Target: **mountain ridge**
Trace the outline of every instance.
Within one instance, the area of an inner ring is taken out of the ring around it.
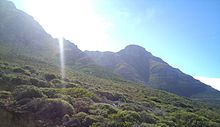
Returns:
[[[5,127],[90,127],[172,127],[178,127],[182,126],[193,127],[219,127],[220,123],[219,94],[220,93],[211,88],[204,92],[198,91],[197,100],[193,100],[192,96],[183,97],[163,90],[154,89],[149,87],[149,85],[168,86],[160,83],[166,82],[173,81],[173,85],[169,86],[178,92],[182,86],[178,78],[183,79],[189,82],[192,77],[188,76],[173,68],[159,58],[154,56],[143,48],[139,46],[128,46],[116,53],[110,52],[83,52],[73,43],[65,39],[60,39],[63,41],[65,66],[65,77],[63,78],[60,73],[60,63],[59,40],[42,31],[40,24],[27,14],[19,11],[8,0],[0,0],[0,15],[5,17],[0,19],[0,119],[0,126]],[[97,64],[98,59],[105,67]],[[125,78],[132,79],[133,81],[124,80]],[[200,101],[205,98],[206,103]],[[153,84],[147,84],[150,80]],[[191,91],[187,90],[183,90],[187,93]],[[177,77],[177,81],[172,79]],[[147,85],[143,85],[145,81]]]
[[[113,78],[119,80],[115,77],[120,76],[126,80],[132,81],[138,83],[144,84],[151,87],[164,90],[183,96],[190,97],[200,93],[208,93],[206,92],[212,89],[212,88],[196,80],[191,76],[187,75],[183,73],[179,70],[172,67],[161,59],[161,58],[153,56],[150,52],[146,51],[143,47],[136,45],[128,45],[123,49],[115,53],[113,52],[101,52],[87,51],[83,52],[73,43],[68,40],[63,39],[64,47],[64,53],[66,66],[70,67],[77,70],[100,77],[103,77],[104,72],[106,74],[103,78]],[[1,25],[0,34],[1,53],[2,55],[1,57],[9,58],[14,56],[14,58],[19,60],[22,56],[39,59],[50,63],[59,66],[59,44],[58,39],[52,38],[49,34],[45,32],[41,25],[30,16],[26,14],[26,13],[16,9],[12,2],[2,2],[0,12],[0,16],[5,17],[0,20]],[[19,21],[19,23],[15,22],[14,23],[15,19]],[[218,94],[218,91],[214,92]]]
[[[204,92],[210,89],[212,89],[213,88],[209,86],[193,78],[193,77],[182,72],[178,69],[171,66],[167,63],[162,60],[161,58],[153,56],[150,52],[146,51],[143,47],[136,45],[132,44],[127,46],[123,49],[117,52],[101,52],[85,51],[88,56],[92,57],[97,64],[114,70],[115,73],[120,75],[124,78],[130,81],[132,81],[144,84],[151,87],[168,91],[182,96],[186,96],[189,97],[200,92]],[[190,92],[191,89],[195,89],[193,90]],[[218,92],[218,90],[215,91]],[[130,76],[128,75],[131,74]]]

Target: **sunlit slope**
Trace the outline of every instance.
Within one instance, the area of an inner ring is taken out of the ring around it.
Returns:
[[[59,39],[55,39],[51,37],[48,33],[46,33],[39,23],[26,13],[19,10],[15,8],[14,4],[6,0],[2,0],[0,3],[1,8],[0,9],[0,17],[1,15],[0,24],[0,46],[1,44],[0,51],[0,58],[8,61],[20,63],[32,62],[36,60],[53,65],[60,66],[60,56]],[[63,39],[64,62],[66,66],[76,70],[79,70],[91,74],[105,78],[115,79],[118,80],[122,80],[119,76],[115,74],[110,70],[101,67],[95,64],[91,58],[90,58],[75,45],[71,42],[61,37],[61,41]]]
[[[56,55],[58,46],[55,40],[56,39],[51,38],[51,36],[45,32],[43,28],[32,17],[21,11],[16,9],[12,2],[6,2],[5,0],[1,0],[0,3],[0,35],[1,53],[7,57],[9,55],[13,54],[15,58],[23,55],[35,58],[44,59],[48,59],[52,58]]]
[[[59,58],[60,54],[59,45],[58,39],[52,38],[49,34],[45,32],[41,25],[30,16],[24,12],[15,8],[14,4],[10,2],[5,0],[1,0],[0,3],[0,45],[1,45],[0,49],[1,57],[6,59],[11,60],[15,59],[20,60],[25,57],[25,58],[36,59],[50,63],[59,65]],[[63,39],[64,43],[64,47],[65,63],[72,66],[76,65],[83,66],[88,64],[92,64],[91,60],[80,50],[77,47],[77,46],[67,40]]]
[[[2,55],[0,56],[10,59],[22,59],[22,57],[28,57],[34,59],[36,59],[48,62],[55,64],[59,64],[59,46],[58,39],[56,39],[52,38],[49,34],[45,32],[41,25],[30,16],[24,12],[15,8],[15,7],[12,3],[8,1],[2,0],[0,3],[1,8],[0,9],[0,17],[1,15],[0,24],[1,27],[0,32],[0,40],[1,48],[0,52]],[[76,46],[68,41],[64,39],[64,44],[66,56],[69,61],[66,62],[69,63],[74,64],[82,54],[80,50],[78,51]],[[71,51],[70,55],[68,52]]]

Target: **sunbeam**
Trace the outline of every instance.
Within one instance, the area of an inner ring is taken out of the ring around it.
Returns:
[[[60,56],[60,70],[62,79],[66,78],[65,77],[65,66],[64,53],[63,39],[64,38],[59,38],[59,42]]]

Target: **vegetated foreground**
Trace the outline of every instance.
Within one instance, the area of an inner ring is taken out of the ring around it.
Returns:
[[[1,60],[0,67],[1,68],[0,75],[0,104],[1,108],[7,111],[21,115],[31,117],[32,124],[26,124],[26,127],[36,127],[40,126],[53,127],[53,126],[66,127],[126,127],[176,127],[182,126],[191,127],[220,127],[220,113],[219,109],[195,102],[186,98],[180,97],[176,95],[162,91],[144,87],[144,86],[123,81],[118,81],[103,79],[87,75],[79,72],[66,70],[67,76],[63,81],[59,73],[59,68],[55,66],[44,63],[41,63],[37,61],[33,64],[30,63],[26,64],[14,64],[7,62]],[[0,117],[2,122],[4,121],[4,117]],[[8,125],[3,122],[3,125]]]

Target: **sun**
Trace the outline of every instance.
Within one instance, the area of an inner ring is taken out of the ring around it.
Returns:
[[[108,33],[112,27],[112,23],[106,20],[100,15],[96,14],[94,3],[90,0],[23,0],[24,10],[31,15],[42,25],[45,30],[55,38],[59,38],[63,37],[77,44],[80,49],[85,50],[94,50],[98,49],[105,50],[112,46],[110,37]]]

